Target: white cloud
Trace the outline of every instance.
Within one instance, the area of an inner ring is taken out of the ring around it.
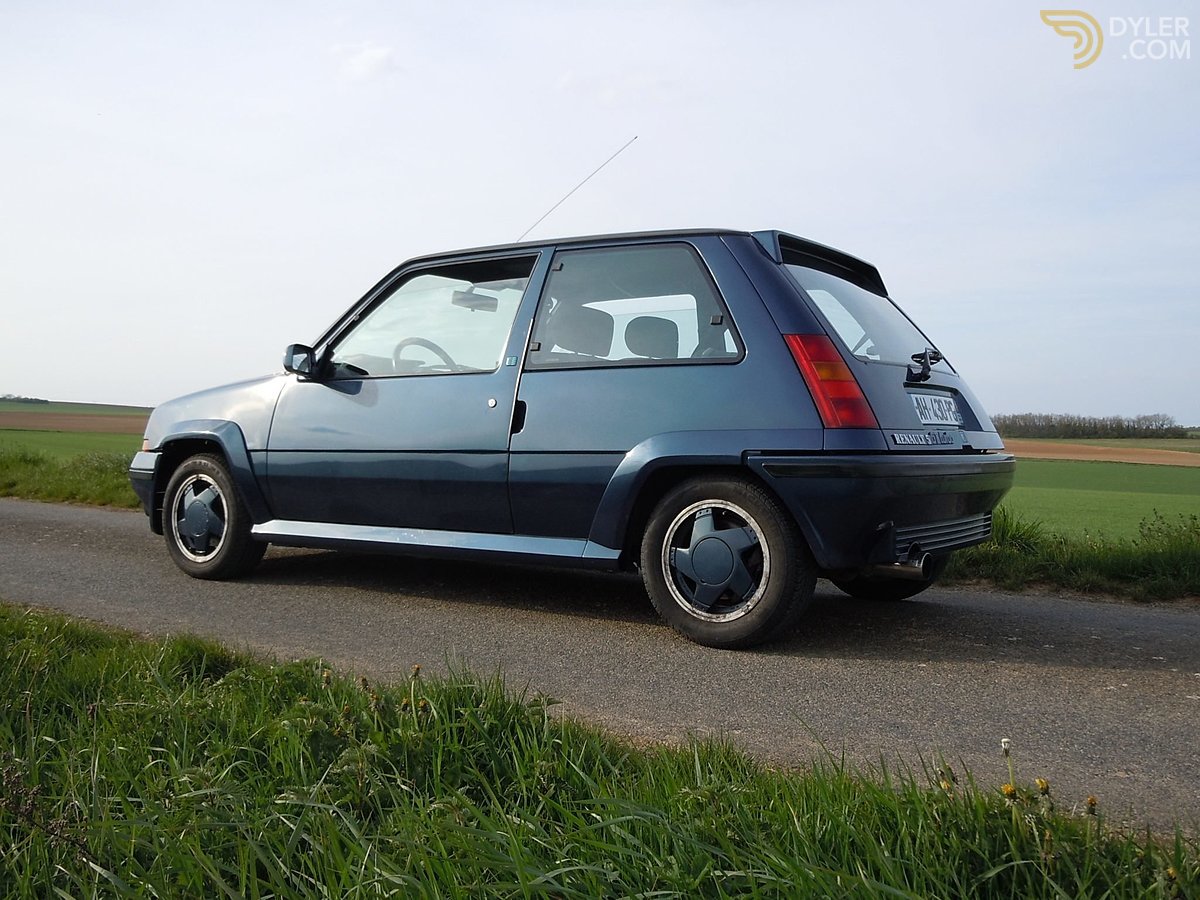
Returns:
[[[390,47],[379,46],[370,41],[354,44],[338,44],[331,47],[331,52],[340,63],[341,76],[350,81],[364,81],[375,77],[395,67],[394,50]]]

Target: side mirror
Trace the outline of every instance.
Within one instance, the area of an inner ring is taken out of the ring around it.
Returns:
[[[287,347],[284,356],[283,364],[286,371],[308,379],[314,376],[316,366],[315,352],[313,348],[300,344],[292,344]]]

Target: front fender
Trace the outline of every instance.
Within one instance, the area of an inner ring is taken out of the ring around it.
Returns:
[[[823,436],[822,428],[787,430],[744,430],[675,432],[656,435],[641,442],[626,453],[611,478],[598,506],[589,537],[590,542],[618,551],[624,546],[631,515],[640,494],[654,473],[669,467],[741,467],[748,454],[764,452],[793,453],[812,453],[821,451]]]
[[[178,454],[172,452],[172,447],[179,448],[189,442],[203,442],[217,445],[224,456],[231,475],[252,520],[255,524],[270,521],[272,515],[254,471],[244,435],[240,427],[232,421],[215,419],[198,419],[176,423],[160,443],[160,452],[155,481],[156,496],[162,496],[174,467],[162,465],[164,459],[179,458]]]

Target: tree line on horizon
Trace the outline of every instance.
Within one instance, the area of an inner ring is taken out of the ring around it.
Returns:
[[[28,403],[41,404],[49,403],[50,401],[39,398],[28,397],[12,394],[4,394],[0,396],[0,400]]]
[[[1162,413],[1125,417],[1116,416],[1098,417],[1051,413],[1021,413],[992,416],[993,423],[1001,436],[1013,438],[1185,438],[1189,436],[1189,429],[1176,423],[1173,417]]]

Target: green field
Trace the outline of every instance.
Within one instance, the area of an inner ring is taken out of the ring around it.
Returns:
[[[71,432],[0,429],[0,448],[30,450],[44,453],[57,460],[66,460],[83,454],[95,452],[124,454],[132,457],[141,445],[141,438],[135,435],[92,432]]]
[[[1047,528],[1063,533],[1101,535],[1112,538],[1137,537],[1141,523],[1158,515],[1170,520],[1181,516],[1200,515],[1200,468],[1105,462],[1021,459],[1018,463],[1014,488],[1004,501],[1004,505],[1025,519],[1041,521]]]
[[[0,400],[0,412],[19,413],[46,413],[76,415],[149,415],[151,409],[147,407],[61,402],[36,403],[8,400]]]

